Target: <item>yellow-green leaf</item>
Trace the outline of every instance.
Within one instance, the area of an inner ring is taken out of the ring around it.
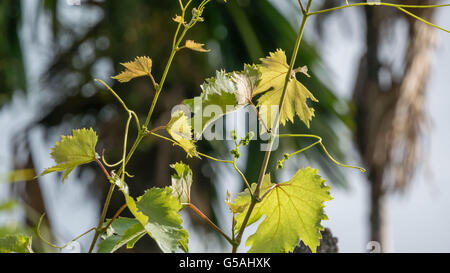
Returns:
[[[185,24],[185,22],[182,16],[176,15],[173,19],[174,22],[179,23]]]
[[[52,149],[51,155],[57,165],[47,169],[39,176],[41,176],[49,173],[63,171],[63,182],[73,170],[77,166],[89,163],[95,160],[96,156],[95,148],[98,140],[98,137],[93,129],[85,129],[73,130],[73,136],[62,136],[60,142],[57,142],[55,146]]]
[[[292,252],[301,239],[314,253],[320,243],[321,236],[320,232],[323,228],[320,221],[328,219],[324,212],[324,202],[332,200],[329,191],[331,188],[325,185],[325,180],[320,177],[315,169],[308,168],[299,170],[289,182],[274,184],[270,181],[270,175],[266,175],[263,181],[261,189],[261,194],[269,192],[263,200],[255,206],[254,210],[249,220],[248,225],[254,223],[260,219],[265,215],[265,219],[260,224],[255,234],[251,235],[247,240],[246,245],[251,247],[250,252]],[[235,199],[235,206],[242,206],[251,203],[251,197],[247,189]],[[236,217],[236,230],[240,230],[248,208],[243,213],[239,213]],[[257,186],[253,183],[252,187],[253,189]]]
[[[148,235],[154,239],[163,252],[167,253],[174,252],[179,248],[185,252],[188,251],[187,245],[188,241],[188,233],[182,226],[182,219],[179,213],[182,207],[180,203],[172,194],[172,189],[168,187],[164,188],[165,189],[154,188],[147,190],[143,196],[137,198],[137,201],[126,193],[123,192],[129,209],[135,217],[145,229]]]
[[[127,245],[127,248],[132,248],[136,242],[142,238],[146,233],[144,228],[137,219],[123,217],[119,217],[111,224],[106,233],[106,234],[102,236],[103,240],[99,243],[98,248],[98,253],[113,253],[125,245]]]
[[[294,122],[295,114],[309,127],[311,121],[314,116],[314,109],[308,106],[307,101],[309,99],[315,102],[319,102],[308,89],[296,79],[294,74],[288,83],[286,97],[282,109],[278,109],[280,104],[287,74],[289,69],[286,58],[285,52],[281,50],[277,50],[276,52],[272,53],[268,57],[261,59],[262,63],[258,66],[261,72],[261,81],[253,95],[263,94],[258,100],[258,106],[260,106],[260,114],[266,125],[273,129],[275,121],[274,113],[278,110],[280,111],[280,120],[281,124],[285,125],[287,121]],[[308,72],[304,66],[303,68],[294,70],[294,72]]]
[[[167,131],[177,143],[181,147],[186,151],[188,157],[197,157],[199,156],[193,139],[191,126],[189,122],[188,118],[182,111],[174,112],[170,121],[167,126]]]
[[[192,40],[187,40],[185,44],[185,47],[192,50],[199,52],[208,52],[211,51],[204,48],[204,44],[198,43]]]
[[[136,57],[134,61],[120,64],[126,68],[124,71],[117,75],[113,77],[112,78],[117,80],[122,83],[128,82],[135,78],[146,76],[151,74],[152,65],[152,61],[151,58],[145,56],[143,57]]]

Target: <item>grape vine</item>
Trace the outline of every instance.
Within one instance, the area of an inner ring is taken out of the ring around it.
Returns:
[[[98,164],[110,186],[98,225],[62,246],[58,246],[45,239],[39,231],[44,215],[39,219],[38,236],[47,244],[57,249],[62,249],[90,232],[96,232],[89,248],[89,254],[97,247],[98,252],[114,252],[122,247],[133,248],[137,241],[147,235],[153,238],[163,252],[188,251],[188,232],[183,226],[180,210],[191,209],[216,231],[231,245],[233,253],[238,251],[246,228],[264,217],[254,234],[250,235],[246,243],[251,252],[292,252],[301,240],[312,252],[316,251],[320,241],[321,221],[327,219],[324,209],[326,202],[332,200],[329,187],[315,169],[308,167],[297,171],[290,180],[279,183],[273,181],[267,170],[275,141],[285,138],[305,138],[316,140],[313,144],[286,155],[277,162],[277,168],[282,169],[285,161],[316,146],[320,147],[331,161],[341,167],[352,168],[365,172],[363,168],[347,165],[337,161],[327,150],[320,136],[297,133],[291,134],[278,134],[279,127],[298,118],[308,127],[315,115],[314,108],[310,104],[318,101],[312,92],[301,83],[309,78],[308,67],[294,67],[308,21],[313,16],[358,6],[386,6],[394,8],[431,26],[447,32],[449,31],[418,17],[406,9],[448,7],[450,4],[436,5],[405,5],[377,2],[356,3],[312,12],[312,0],[308,0],[306,4],[299,0],[299,14],[302,20],[292,55],[289,60],[282,48],[270,53],[258,64],[244,65],[242,71],[218,71],[215,77],[206,80],[201,87],[202,93],[197,97],[184,100],[182,105],[193,114],[192,118],[183,111],[174,111],[168,125],[151,128],[152,117],[175,57],[182,50],[189,50],[201,53],[209,53],[204,44],[186,38],[192,28],[205,21],[202,16],[211,0],[178,0],[181,12],[171,19],[177,24],[168,61],[158,82],[152,74],[153,60],[145,55],[123,64],[124,70],[112,78],[123,84],[139,77],[149,77],[156,93],[143,123],[138,116],[107,83],[99,79],[95,80],[114,97],[128,115],[124,130],[122,158],[114,163],[108,163],[103,154],[99,156],[97,148],[98,136],[94,130],[85,128],[73,131],[72,135],[63,137],[53,148],[51,154],[57,165],[45,170],[41,175],[56,172],[63,172],[62,178],[63,182],[75,168],[81,165],[93,163]],[[182,162],[176,162],[170,166],[173,170],[171,184],[164,188],[151,188],[138,198],[130,197],[127,180],[133,177],[127,170],[127,165],[143,139],[150,136],[168,142],[185,151],[187,157],[232,165],[235,172],[246,186],[246,190],[236,195],[233,199],[228,191],[226,201],[232,217],[232,230],[229,234],[220,228],[191,202],[190,189],[196,178],[189,166]],[[260,134],[252,131],[239,140],[235,130],[230,134],[235,148],[230,151],[231,159],[221,159],[205,154],[198,150],[196,143],[218,119],[226,115],[247,107],[253,110],[261,130]],[[267,147],[256,183],[250,183],[237,164],[240,157],[240,149],[261,135],[268,136]],[[0,238],[0,251],[16,251],[31,251],[31,238],[14,237]],[[106,219],[112,194],[117,191],[123,195],[124,204],[114,215],[113,219]],[[129,147],[129,130],[135,124],[138,136]],[[119,216],[127,208],[134,217],[128,218]],[[215,108],[215,115],[204,115],[205,109]]]

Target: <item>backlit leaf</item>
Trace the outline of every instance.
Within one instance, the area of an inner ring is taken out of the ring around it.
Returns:
[[[144,227],[148,235],[154,239],[163,252],[167,253],[174,252],[180,249],[187,253],[188,249],[187,247],[188,239],[188,233],[182,226],[182,219],[179,213],[182,207],[180,203],[172,194],[172,189],[167,187],[163,189],[153,188],[145,192],[143,196],[137,198],[137,202],[130,196],[124,193],[127,204],[129,209],[142,226]]]
[[[322,230],[321,221],[328,218],[323,212],[324,202],[332,200],[329,191],[331,188],[325,185],[325,180],[320,177],[315,169],[309,168],[299,170],[289,182],[274,184],[270,181],[270,175],[266,175],[263,181],[261,189],[261,195],[271,190],[263,200],[255,206],[254,210],[249,220],[248,225],[254,223],[265,216],[264,220],[260,224],[255,234],[251,235],[247,240],[246,245],[251,247],[250,252],[292,252],[301,239],[314,253],[319,245],[321,237],[320,231]],[[241,206],[251,203],[251,197],[247,189],[235,199],[235,206]],[[239,213],[236,217],[236,230],[240,229],[248,208],[243,213]],[[257,185],[252,185],[253,190]]]
[[[179,23],[185,24],[185,22],[182,16],[176,15],[173,19],[174,22]]]
[[[198,153],[196,149],[195,143],[193,139],[191,126],[189,122],[188,118],[182,111],[174,112],[170,121],[167,126],[167,131],[177,143],[180,146],[184,149],[189,157],[198,157]]]
[[[49,173],[63,171],[63,182],[73,170],[77,166],[89,163],[95,160],[96,154],[95,149],[98,139],[96,133],[91,129],[80,129],[78,130],[73,130],[73,136],[62,136],[60,142],[57,142],[55,146],[52,149],[51,155],[57,165],[47,169],[39,176],[41,176]]]
[[[265,123],[272,129],[274,126],[276,116],[273,116],[274,110],[280,110],[280,120],[281,124],[285,125],[287,121],[294,122],[295,114],[309,127],[311,121],[314,116],[314,109],[309,107],[307,103],[308,99],[317,103],[318,101],[311,92],[293,76],[288,83],[286,97],[282,109],[279,109],[281,99],[289,66],[287,63],[285,52],[280,49],[274,53],[270,53],[270,56],[260,60],[263,62],[258,66],[261,72],[261,81],[256,90],[254,95],[263,94],[258,100],[258,106],[260,106],[260,114]],[[306,67],[294,70],[294,72],[308,73]]]
[[[198,43],[194,41],[190,40],[187,40],[185,44],[185,47],[194,51],[201,52],[209,52],[211,51],[204,48],[204,44]]]
[[[152,67],[152,62],[151,58],[144,56],[146,57],[136,57],[134,61],[120,64],[126,68],[124,71],[117,75],[113,77],[112,78],[117,80],[122,83],[128,82],[135,78],[141,77],[145,76],[150,75]]]

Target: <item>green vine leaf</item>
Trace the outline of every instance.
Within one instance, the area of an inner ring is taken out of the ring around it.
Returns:
[[[299,170],[289,182],[274,184],[270,181],[270,175],[266,175],[261,186],[261,193],[264,194],[270,191],[262,201],[256,205],[247,225],[254,223],[265,215],[265,219],[260,224],[255,234],[251,235],[247,240],[246,245],[251,247],[250,252],[292,252],[301,239],[314,253],[320,243],[321,236],[320,232],[323,228],[320,221],[328,219],[324,212],[324,202],[332,200],[329,191],[331,188],[325,185],[325,180],[320,177],[315,169],[308,168]],[[242,206],[251,203],[251,197],[247,189],[235,199],[235,206]],[[240,230],[248,208],[243,213],[239,213],[236,217],[236,230]],[[252,184],[252,190],[256,188],[256,184]]]
[[[168,187],[164,188],[165,189],[155,188],[147,190],[143,196],[137,198],[137,203],[132,197],[125,193],[124,194],[129,209],[144,228],[148,235],[154,239],[163,252],[168,253],[177,251],[179,248],[185,252],[188,252],[188,233],[182,226],[182,219],[179,213],[182,207],[180,203],[172,194],[172,189]]]
[[[130,249],[134,247],[135,243],[145,235],[146,231],[140,222],[136,219],[129,218],[123,217],[119,217],[114,221],[108,229],[102,240],[99,244],[98,249],[98,253],[112,253],[116,251],[125,245]]]
[[[272,117],[272,107],[275,106],[279,107],[289,67],[287,63],[285,52],[281,50],[277,50],[276,52],[272,53],[268,57],[261,59],[262,63],[258,66],[262,74],[260,83],[255,91],[254,95],[263,94],[258,100],[258,106],[260,106],[260,115],[263,120],[270,128],[274,127],[275,117]],[[281,124],[285,125],[287,121],[294,123],[295,114],[309,127],[311,121],[314,116],[314,109],[308,106],[307,101],[309,99],[315,102],[319,102],[308,89],[295,78],[295,73],[300,72],[308,76],[306,67],[294,70],[293,77],[288,83],[285,101],[282,109],[280,109],[280,120]]]
[[[61,140],[52,148],[51,156],[57,164],[57,165],[47,169],[41,174],[39,176],[45,175],[54,172],[62,171],[63,173],[62,181],[64,182],[68,176],[77,166],[89,163],[96,159],[96,154],[95,149],[98,139],[97,135],[93,129],[84,129],[73,130],[73,136],[61,136]]]
[[[176,171],[176,174],[172,175],[172,193],[174,197],[176,197],[181,204],[186,204],[190,203],[190,194],[191,186],[193,181],[192,176],[192,171],[189,166],[185,164],[180,162],[181,163],[176,163],[169,166]]]
[[[184,103],[189,106],[194,115],[193,121],[194,125],[194,132],[200,136],[207,127],[220,118],[225,115],[238,110],[246,106],[250,103],[257,85],[260,79],[260,74],[256,65],[245,65],[243,71],[228,73],[224,71],[217,71],[215,78],[207,79],[203,85],[201,85],[202,93],[201,95],[192,99],[185,100]],[[204,115],[204,111],[209,107],[215,114],[211,116]],[[201,120],[197,121],[197,117],[201,117]],[[217,113],[213,110],[218,110]]]
[[[145,56],[143,57],[136,57],[134,61],[120,64],[126,68],[124,71],[117,75],[113,77],[112,78],[117,80],[122,83],[125,83],[130,81],[133,79],[140,77],[146,76],[151,74],[152,65],[152,61],[151,58]]]
[[[4,237],[0,238],[0,253],[33,253],[31,246],[32,242],[32,238],[28,236],[22,235],[9,235]]]
[[[192,135],[192,131],[191,126],[189,123],[188,118],[182,111],[174,112],[170,121],[167,126],[167,131],[177,143],[181,147],[186,151],[188,157],[199,157]]]

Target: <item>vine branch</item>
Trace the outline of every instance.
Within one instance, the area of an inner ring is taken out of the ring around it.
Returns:
[[[450,5],[450,4],[432,5],[410,5],[398,4],[379,2],[367,2],[365,3],[360,3],[348,4],[344,6],[342,6],[326,9],[308,13],[308,16],[316,15],[330,12],[344,9],[353,7],[370,6],[383,6],[399,8],[434,8],[449,7]]]
[[[102,230],[102,232],[105,232],[119,216],[128,205],[126,204],[124,204],[115,214],[113,217],[108,223]]]
[[[367,3],[362,3],[348,4],[344,6],[341,6],[333,8],[326,9],[308,13],[308,16],[317,15],[344,9],[353,7],[372,6],[381,6],[392,7],[396,8],[400,11],[420,21],[430,26],[446,32],[450,34],[450,31],[446,29],[436,25],[406,10],[406,8],[418,9],[431,8],[436,8],[449,7],[450,4],[430,5],[414,5],[396,4],[392,3],[374,2],[365,2]],[[302,2],[299,0],[300,4]]]
[[[106,216],[112,196],[115,188],[115,184],[111,183],[105,202],[103,207],[101,216],[98,224],[96,230],[95,234],[90,246],[89,251],[88,253],[92,253],[92,252],[99,237],[101,233],[101,229],[106,218]],[[111,176],[106,170],[101,161],[96,158],[97,163],[101,168],[104,172],[109,182],[111,180]]]
[[[182,204],[188,206],[195,212],[203,219],[215,230],[225,238],[230,244],[234,245],[235,243],[233,239],[232,239],[226,234],[215,224],[205,215],[194,205],[191,203],[187,203],[189,204]]]
[[[95,227],[90,229],[87,231],[76,237],[64,245],[62,246],[58,246],[50,242],[43,237],[40,231],[42,222],[46,214],[44,213],[40,218],[39,223],[38,221],[37,229],[36,231],[39,238],[46,244],[50,246],[61,250],[65,248],[71,244],[72,243],[77,241],[78,240],[91,232],[96,229]]]
[[[363,168],[344,164],[336,160],[328,151],[323,143],[323,139],[319,136],[307,134],[282,134],[277,136],[280,138],[293,137],[309,138],[313,138],[318,140],[314,143],[293,153],[287,155],[287,159],[286,157],[282,162],[297,154],[301,153],[312,148],[313,147],[317,145],[320,145],[322,149],[330,160],[334,162],[336,165],[347,168],[357,169],[364,173],[367,171]]]

